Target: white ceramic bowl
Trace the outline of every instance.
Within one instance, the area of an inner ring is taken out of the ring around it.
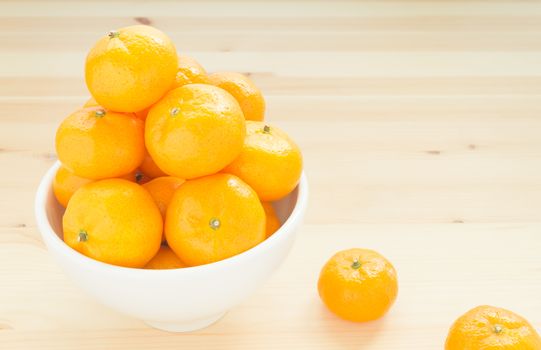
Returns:
[[[307,206],[308,192],[307,180],[304,173],[297,188],[288,196],[275,204],[276,211],[283,223],[282,227],[269,238],[255,247],[236,256],[211,264],[187,268],[170,270],[149,270],[128,268],[111,265],[94,260],[79,253],[65,244],[62,238],[62,217],[64,210],[54,197],[52,186],[53,179],[60,164],[58,162],[47,171],[40,184],[35,199],[35,213],[38,227],[49,251],[64,270],[81,288],[104,304],[123,313],[143,320],[152,327],[164,330],[177,332],[190,331],[203,328],[217,321],[230,309],[240,303],[257,289],[281,263],[289,252],[295,237],[296,230],[300,226]]]

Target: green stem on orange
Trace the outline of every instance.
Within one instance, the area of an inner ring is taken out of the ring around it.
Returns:
[[[77,240],[80,242],[86,242],[88,239],[88,234],[86,230],[83,230],[81,229],[78,234],[78,236]]]
[[[356,270],[360,268],[361,266],[361,265],[358,259],[355,259],[352,264],[351,267]]]
[[[97,118],[101,118],[105,116],[106,115],[106,111],[102,109],[95,111],[95,117]]]
[[[108,35],[110,39],[117,38],[118,38],[120,34],[119,31],[113,30],[111,31],[109,31],[107,35]]]
[[[268,134],[269,132],[270,134],[270,126],[266,125],[263,127],[263,132]]]
[[[220,220],[217,218],[211,218],[210,222],[209,220],[209,225],[211,229],[216,230],[220,228],[221,224]]]

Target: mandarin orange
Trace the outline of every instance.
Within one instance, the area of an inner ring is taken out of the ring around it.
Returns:
[[[53,182],[53,191],[58,202],[64,207],[66,207],[70,199],[76,190],[88,183],[92,182],[93,180],[80,177],[72,173],[64,167],[62,166],[58,169]]]
[[[264,210],[255,192],[246,184],[235,176],[227,174],[217,174],[185,182],[176,192],[170,202],[166,215],[165,228],[167,243],[182,261],[191,266],[212,263],[241,253],[255,246],[265,239],[265,215]]]
[[[162,245],[159,250],[157,254],[149,261],[145,267],[147,269],[173,269],[186,267],[186,266],[167,245]]]
[[[262,122],[246,121],[246,137],[242,151],[238,157],[224,169],[224,172],[233,174],[239,177],[251,186],[256,192],[262,201],[273,201],[282,198],[288,194],[296,187],[302,172],[302,155],[299,148],[286,133],[275,127]]]
[[[266,235],[267,239],[269,237],[280,228],[281,224],[281,223],[277,215],[272,203],[268,202],[262,202],[262,205],[264,209],[266,216]]]
[[[265,114],[265,101],[262,93],[248,77],[240,73],[232,72],[217,72],[209,75],[207,79],[210,84],[217,86],[227,91],[235,97],[241,107],[246,120],[259,121],[264,120]]]
[[[163,219],[165,222],[166,211],[169,204],[175,192],[185,181],[176,177],[168,176],[156,178],[144,184],[143,187],[150,193],[159,209]],[[163,235],[162,240],[163,242],[165,239],[165,235]]]
[[[172,90],[161,100],[150,109],[146,122],[145,131],[145,140],[148,151],[157,166],[168,174],[179,178],[190,179],[212,174],[218,172],[237,157],[242,149],[245,133],[245,122],[238,104],[230,94],[219,88],[210,85],[198,84],[188,84]]]
[[[360,322],[375,320],[383,316],[393,304],[397,296],[398,286],[396,272],[391,263],[377,252],[365,249],[351,249],[337,252],[322,268],[318,282],[318,289],[320,297],[329,310],[341,318],[351,321]]]
[[[179,65],[175,80],[174,87],[175,88],[188,84],[197,83],[208,83],[207,73],[203,67],[193,58],[189,56],[183,55],[179,55]]]
[[[78,176],[90,179],[100,179],[118,177],[134,171],[141,163],[144,157],[144,123],[132,114],[125,114],[107,111],[98,107],[80,109],[67,117],[58,128],[56,136],[56,149],[58,157],[66,169]]]
[[[77,190],[70,200],[63,217],[63,228],[64,240],[70,247],[91,258],[110,264],[128,267],[144,267],[156,254],[161,244],[162,228],[163,224],[160,212],[150,194],[140,186],[136,184],[123,179],[108,179],[90,183]]]
[[[137,112],[143,110],[159,100],[173,85],[178,66],[178,59],[175,47],[167,35],[155,28],[143,25],[134,25],[111,31],[100,39],[90,51],[86,59],[85,72],[87,87],[96,101],[105,108],[120,112]]]
[[[445,350],[541,350],[541,338],[532,325],[524,318],[508,310],[491,306],[483,305],[470,310],[456,320],[450,329],[445,346]]]

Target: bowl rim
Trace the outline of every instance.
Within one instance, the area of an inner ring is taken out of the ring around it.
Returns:
[[[47,171],[40,181],[35,197],[34,208],[37,225],[44,241],[48,235],[53,239],[46,239],[51,244],[62,254],[74,259],[80,264],[85,264],[92,268],[106,270],[112,273],[133,274],[138,276],[153,277],[158,277],[195,274],[225,269],[242,263],[268,251],[287,235],[292,234],[294,222],[302,220],[308,201],[308,184],[306,176],[303,170],[297,188],[297,198],[292,211],[286,220],[274,234],[257,245],[237,255],[213,263],[176,269],[150,269],[126,267],[110,264],[93,259],[84,255],[70,247],[57,235],[51,226],[46,213],[47,194],[52,190],[52,182],[61,163],[57,160]]]

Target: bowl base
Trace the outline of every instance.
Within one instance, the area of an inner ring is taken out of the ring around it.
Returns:
[[[199,319],[191,321],[179,322],[169,322],[145,321],[145,323],[151,327],[161,330],[169,332],[189,332],[199,330],[207,327],[213,324],[222,318],[226,312],[211,316],[207,318]]]

